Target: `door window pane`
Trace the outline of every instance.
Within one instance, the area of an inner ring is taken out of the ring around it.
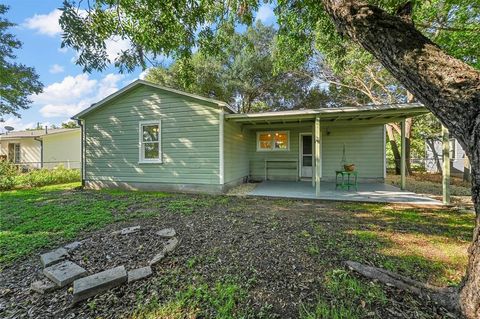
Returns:
[[[307,167],[311,167],[312,165],[312,156],[303,156],[302,166]]]
[[[312,136],[310,135],[305,135],[302,137],[303,143],[303,154],[313,154],[312,149]]]

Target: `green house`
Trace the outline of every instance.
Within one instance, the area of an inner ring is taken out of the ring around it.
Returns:
[[[344,147],[347,160],[354,163],[361,183],[383,182],[386,173],[385,150],[385,124],[428,112],[421,104],[369,106],[358,108],[328,108],[245,114],[239,114],[223,102],[163,87],[141,80],[137,80],[73,117],[82,125],[82,175],[84,186],[91,188],[116,187],[130,189],[220,193],[231,187],[247,181],[262,181],[267,180],[290,181],[308,180],[320,192],[320,181],[331,181],[335,179],[335,171],[341,168]]]

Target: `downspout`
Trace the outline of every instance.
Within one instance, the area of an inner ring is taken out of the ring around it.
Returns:
[[[35,137],[34,140],[39,142],[40,144],[40,168],[43,168],[44,156],[43,140],[37,137]]]
[[[82,120],[78,119],[74,119],[80,127],[81,131],[81,161],[80,165],[81,179],[82,177],[81,183],[82,187],[85,187],[85,162],[85,154],[84,133],[85,130],[84,127]]]

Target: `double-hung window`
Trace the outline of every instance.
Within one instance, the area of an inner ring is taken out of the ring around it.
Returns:
[[[269,131],[267,132],[257,132],[257,151],[288,151],[290,146],[289,143],[289,131]]]
[[[21,147],[19,143],[15,143],[17,144],[14,144],[14,151],[15,157],[14,155],[15,159],[14,162],[16,163],[20,163],[21,161]]]
[[[139,163],[162,163],[161,142],[161,125],[160,121],[144,121],[139,123]]]

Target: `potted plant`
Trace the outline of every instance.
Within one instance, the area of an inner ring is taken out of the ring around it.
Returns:
[[[346,153],[346,146],[344,142],[343,145],[343,151],[341,163],[341,169],[346,171],[349,172],[355,171],[355,165],[356,164],[347,162]]]

